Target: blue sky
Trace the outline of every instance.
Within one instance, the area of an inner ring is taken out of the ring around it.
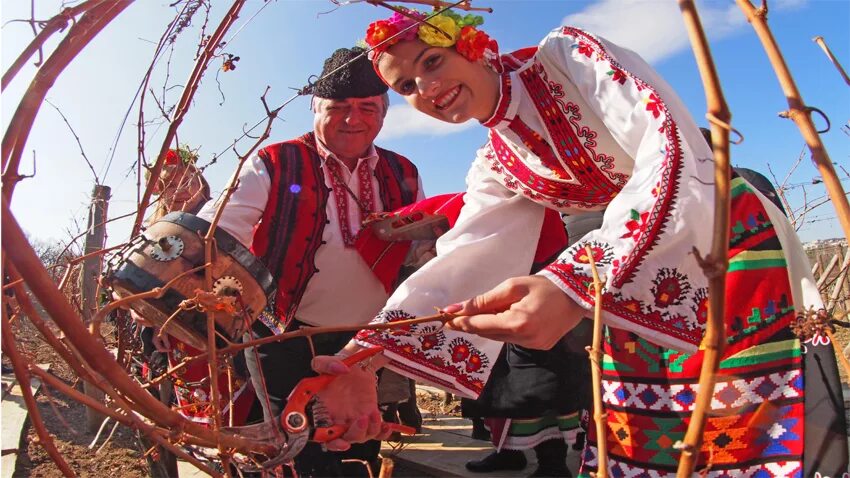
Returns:
[[[215,191],[222,189],[237,161],[229,146],[246,124],[252,125],[264,116],[259,97],[269,85],[269,104],[279,105],[321,70],[323,59],[338,46],[350,46],[363,37],[368,22],[388,16],[388,11],[362,3],[335,8],[329,0],[248,0],[239,21],[229,34],[225,51],[240,57],[236,71],[220,72],[221,59],[214,61],[179,132],[180,141],[200,149],[201,165],[217,153],[226,152],[206,174]],[[113,189],[110,217],[133,211],[136,201],[135,177],[128,174],[136,157],[136,104],[108,165],[119,127],[153,55],[154,44],[174,14],[168,0],[139,0],[113,21],[65,71],[47,97],[61,109],[76,132],[102,183]],[[475,5],[494,7],[494,14],[485,15],[484,28],[506,51],[535,44],[551,29],[563,23],[581,27],[642,53],[678,92],[698,121],[704,124],[705,104],[702,86],[675,1],[476,0]],[[766,172],[769,165],[781,180],[805,146],[793,123],[775,115],[788,107],[761,45],[732,0],[698,2],[735,126],[747,139],[732,150],[732,163]],[[850,136],[839,129],[850,120],[850,90],[811,38],[822,35],[845,68],[850,68],[850,2],[843,0],[770,0],[769,22],[806,102],[826,112],[834,128],[822,137],[834,162],[850,170]],[[20,171],[31,173],[33,153],[37,158],[37,175],[16,187],[12,208],[19,222],[32,236],[42,239],[65,239],[75,217],[83,224],[94,178],[70,132],[55,109],[46,103],[40,110]],[[477,124],[449,125],[433,121],[407,107],[401,98],[393,94],[391,110],[377,143],[406,155],[417,163],[428,195],[463,190],[465,173],[475,151],[485,140],[485,130]],[[190,72],[202,18],[200,14],[176,43],[171,61],[166,103],[175,103]],[[308,98],[299,98],[283,110],[269,142],[287,140],[312,128]],[[807,155],[789,182],[796,185],[788,197],[796,207],[805,200],[823,196],[823,187],[809,184],[818,174]],[[26,23],[7,23],[2,30],[2,62],[4,71],[33,35]],[[842,236],[830,204],[812,213],[816,221],[799,231],[803,240]],[[2,121],[4,130],[36,68],[29,64],[2,95]],[[2,0],[2,21],[29,17],[29,2]],[[152,125],[146,131],[148,157],[157,153],[166,127]],[[126,241],[130,219],[109,225],[109,244]],[[37,2],[36,18],[45,19],[59,11],[60,0],[43,0]],[[166,70],[165,58],[157,66],[154,90],[161,96]],[[216,1],[211,12],[210,25],[216,25],[230,2]],[[157,119],[157,110],[148,97],[146,119]],[[237,144],[239,152],[249,148],[249,140]],[[50,41],[44,52],[49,53],[58,41]]]

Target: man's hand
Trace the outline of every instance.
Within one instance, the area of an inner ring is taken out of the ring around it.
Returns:
[[[565,293],[549,280],[540,276],[527,276],[509,279],[487,292],[464,302],[443,308],[444,312],[461,315],[446,323],[446,328],[471,333],[495,340],[512,343],[532,349],[547,350],[551,348],[586,315],[587,311],[572,300]]]
[[[316,372],[338,376],[318,396],[331,415],[331,419],[334,424],[346,424],[350,428],[339,438],[326,443],[327,448],[333,451],[344,451],[350,448],[351,443],[358,443],[373,439],[383,440],[389,437],[391,432],[383,422],[377,407],[376,377],[372,366],[363,367],[356,365],[349,367],[338,358],[333,356],[316,356],[311,363],[312,367]]]

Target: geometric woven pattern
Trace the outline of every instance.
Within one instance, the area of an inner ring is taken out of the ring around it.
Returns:
[[[709,478],[802,478],[802,462],[794,460],[730,467],[712,467],[711,471],[702,476]],[[609,468],[609,475],[616,478],[676,478],[675,466],[676,462],[673,463],[674,467],[669,471],[647,468],[611,460]],[[585,448],[583,459],[583,465],[578,474],[582,478],[590,478],[590,473],[596,469],[598,463],[597,458],[597,449],[594,443]]]
[[[754,405],[783,398],[799,398],[803,396],[801,370],[788,370],[767,375],[723,381],[719,380],[715,386],[715,392],[711,407],[716,410],[741,408],[746,405]],[[651,384],[602,380],[603,394],[603,403],[617,407],[632,407],[655,411],[689,412],[693,410],[698,384]]]

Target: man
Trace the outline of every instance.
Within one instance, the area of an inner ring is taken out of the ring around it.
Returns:
[[[400,155],[372,145],[382,126],[388,107],[387,87],[380,81],[365,56],[313,86],[314,130],[296,139],[267,146],[242,167],[237,188],[224,210],[219,225],[249,247],[267,266],[277,281],[278,289],[270,304],[244,339],[249,340],[309,326],[355,325],[368,323],[385,302],[396,280],[403,252],[387,253],[387,247],[375,247],[375,239],[364,240],[370,233],[360,225],[370,212],[392,211],[422,198],[421,186],[415,166]],[[303,378],[313,374],[309,366],[313,354],[334,354],[345,345],[354,333],[316,335],[310,344],[303,338],[267,344],[245,354],[254,384],[266,418],[278,417],[292,388]],[[341,465],[342,454],[322,452],[318,446],[308,445],[295,461],[301,476],[365,475],[365,470],[360,463],[344,470]],[[322,76],[341,67],[364,51],[359,48],[337,50],[325,63]],[[377,456],[379,441],[350,449],[345,457],[372,459]],[[211,219],[218,205],[210,202],[199,213],[200,218]]]

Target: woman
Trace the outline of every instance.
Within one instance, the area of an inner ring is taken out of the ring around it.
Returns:
[[[185,146],[181,146],[177,149],[171,149],[167,152],[163,168],[152,192],[159,196],[154,214],[146,221],[151,223],[171,212],[188,212],[195,215],[210,198],[210,187],[200,170],[196,167],[197,154]]]
[[[163,169],[153,189],[153,194],[158,195],[155,212],[146,221],[151,224],[171,212],[186,212],[195,215],[210,198],[210,187],[197,165],[198,155],[185,145],[167,152]],[[209,372],[206,363],[196,362],[169,377],[174,388],[168,391],[163,399],[168,402],[168,392],[173,392],[176,410],[188,419],[198,423],[211,424],[214,418],[210,412]],[[149,380],[181,362],[184,357],[201,353],[192,347],[151,327],[143,327],[141,337],[148,361],[146,375]],[[236,425],[245,423],[255,398],[243,364],[244,358],[240,355],[236,360],[236,372],[229,380],[228,373],[222,372],[218,379],[221,396],[221,415],[228,424],[231,418]],[[138,315],[133,313],[134,318],[139,319]],[[232,402],[233,410],[229,410]]]
[[[707,281],[697,259],[710,251],[714,213],[711,152],[684,106],[665,82],[636,54],[573,27],[558,27],[537,46],[502,56],[474,18],[443,13],[420,25],[421,14],[410,13],[371,24],[366,39],[374,48],[373,63],[383,80],[419,111],[444,121],[458,123],[474,118],[489,129],[489,142],[479,150],[467,176],[466,202],[456,226],[438,241],[438,256],[400,285],[376,321],[390,321],[428,314],[435,304],[459,315],[442,331],[433,326],[412,327],[405,333],[361,333],[350,347],[381,345],[389,367],[469,397],[480,393],[503,341],[548,350],[592,311],[594,300],[590,262],[594,260],[604,283],[603,319],[606,325],[601,393],[607,413],[608,468],[614,476],[673,476],[680,453],[672,446],[683,438],[695,397],[707,307]],[[742,178],[733,177],[725,348],[698,466],[720,476],[840,476],[847,471],[847,445],[839,393],[828,380],[837,380],[831,349],[821,327],[795,327],[810,332],[796,337],[789,328],[800,313],[823,308],[797,237],[781,212]],[[572,215],[605,209],[602,226],[581,238],[540,273],[526,277],[544,212],[548,208]],[[591,428],[580,473],[586,477],[597,465],[595,432]],[[358,420],[345,436],[349,441],[382,433],[374,423]],[[812,359],[832,370],[804,383],[803,372]],[[340,417],[357,415],[330,392],[324,399]],[[323,358],[314,362],[317,369],[343,371],[337,359]],[[817,401],[829,418],[811,413]]]

